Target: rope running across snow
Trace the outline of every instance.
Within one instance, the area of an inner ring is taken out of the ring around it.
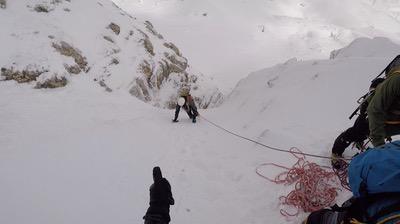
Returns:
[[[341,159],[345,169],[336,170],[330,171],[330,167],[322,166],[306,160],[306,156],[327,159],[331,159],[331,157],[318,155],[307,153],[303,153],[300,149],[293,147],[288,150],[272,147],[246,137],[240,135],[226,129],[203,117],[201,118],[216,127],[230,134],[240,138],[254,143],[275,151],[290,153],[298,160],[292,167],[287,167],[273,163],[266,163],[259,165],[256,169],[257,175],[269,181],[277,184],[294,185],[294,189],[286,196],[281,196],[280,199],[283,205],[295,206],[296,210],[295,212],[289,212],[281,208],[280,213],[284,216],[297,216],[301,211],[308,212],[312,212],[333,205],[336,199],[338,187],[336,187],[339,181],[343,188],[349,190],[347,171],[348,163],[345,161],[351,159]],[[273,166],[283,169],[285,170],[272,179],[259,172],[261,168],[266,166]]]
[[[325,156],[308,153],[306,153],[299,151],[294,151],[283,149],[278,148],[276,147],[272,147],[265,144],[261,143],[257,141],[243,136],[235,133],[231,131],[226,129],[219,125],[209,120],[203,116],[198,115],[200,116],[200,117],[212,125],[230,134],[240,138],[254,143],[263,147],[267,148],[271,150],[288,153],[312,157],[325,159],[329,159],[330,161],[331,157],[329,156]],[[350,161],[352,159],[348,158],[344,158],[344,160]]]

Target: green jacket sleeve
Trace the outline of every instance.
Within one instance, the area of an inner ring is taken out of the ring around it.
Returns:
[[[394,101],[399,99],[400,95],[400,75],[392,75],[387,78],[376,90],[375,94],[372,98],[367,109],[368,117],[369,122],[370,136],[372,140],[372,144],[376,147],[385,143],[385,137],[387,137],[385,130],[385,121],[390,108]]]

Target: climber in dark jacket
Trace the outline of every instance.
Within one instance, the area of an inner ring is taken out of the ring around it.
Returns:
[[[368,138],[369,134],[369,129],[367,113],[368,104],[374,95],[376,87],[380,84],[386,79],[383,78],[377,78],[372,81],[369,89],[369,93],[360,105],[360,113],[355,122],[354,125],[343,132],[336,138],[332,148],[332,164],[334,168],[340,168],[341,163],[340,162],[342,155],[345,150],[350,144],[354,142],[356,144],[357,148],[362,149],[364,145],[364,141]]]
[[[174,199],[171,191],[171,187],[167,179],[163,178],[160,167],[153,167],[153,177],[154,183],[150,187],[150,205],[143,219],[145,220],[144,224],[168,224],[171,220],[169,215],[170,205],[174,205]]]

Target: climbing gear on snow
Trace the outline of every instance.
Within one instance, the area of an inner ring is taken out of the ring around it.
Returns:
[[[262,164],[256,168],[256,173],[263,178],[273,183],[289,185],[294,184],[294,189],[286,196],[281,196],[280,199],[284,205],[290,205],[296,207],[297,212],[293,213],[289,213],[288,211],[281,209],[280,213],[285,216],[297,216],[301,210],[308,212],[316,211],[332,205],[337,195],[337,179],[334,172],[323,169],[328,167],[318,166],[318,164],[307,161],[305,156],[297,154],[302,152],[296,148],[291,148],[290,151],[297,161],[292,167],[286,167],[272,163],[266,163]],[[278,175],[273,179],[270,178],[261,173],[260,168],[267,166],[273,166],[287,170]]]

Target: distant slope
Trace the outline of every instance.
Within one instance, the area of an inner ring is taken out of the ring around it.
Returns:
[[[221,109],[224,115],[225,124],[236,130],[254,138],[277,145],[285,145],[290,146],[294,144],[302,145],[307,142],[319,146],[314,150],[324,148],[324,153],[329,153],[329,148],[337,134],[353,124],[348,118],[352,111],[358,106],[357,99],[368,91],[371,80],[380,73],[393,58],[400,53],[400,46],[384,38],[378,38],[372,39],[362,38],[357,39],[348,46],[332,53],[335,57],[330,60],[318,60],[300,61],[294,58],[284,63],[252,73],[248,77],[241,80],[227,98]],[[282,138],[288,141],[281,142]]]
[[[229,89],[235,85],[238,80],[254,70],[258,70],[268,65],[270,66],[293,57],[301,59],[320,59],[328,57],[331,50],[344,47],[356,38],[361,37],[372,37],[383,36],[400,43],[400,0],[364,0],[342,1],[306,0],[215,0],[112,0],[131,14],[150,19],[160,31],[178,44],[194,65],[205,73],[212,74],[224,89]]]
[[[66,86],[69,82],[82,76],[90,76],[96,85],[108,92],[117,91],[126,91],[142,100],[160,107],[173,107],[178,90],[183,86],[191,86],[193,94],[199,105],[204,108],[217,104],[221,101],[222,96],[210,80],[194,70],[189,66],[188,61],[174,44],[164,39],[162,35],[156,31],[150,22],[143,22],[125,13],[110,1],[106,0],[88,0],[82,1],[60,0],[31,0],[27,1],[19,0],[7,1],[7,7],[0,10],[0,18],[2,29],[0,36],[0,63],[2,80],[14,80],[20,83],[31,83],[32,87],[39,88],[53,88]]]

